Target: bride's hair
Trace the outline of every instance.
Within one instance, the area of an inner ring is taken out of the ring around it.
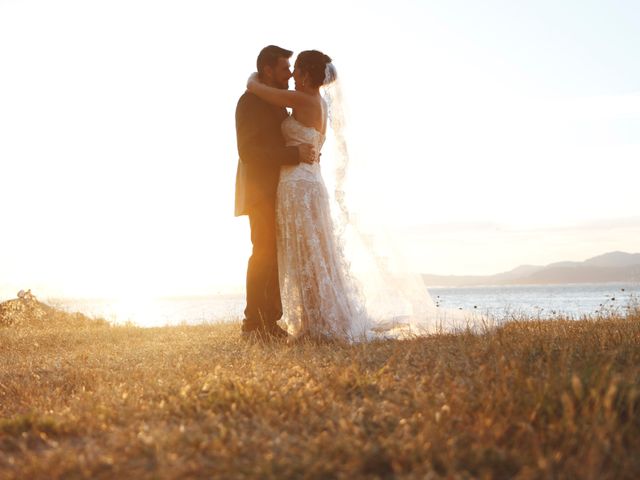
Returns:
[[[295,65],[303,72],[309,74],[310,80],[313,87],[319,87],[335,80],[335,70],[332,69],[332,75],[327,75],[327,66],[333,61],[328,55],[316,50],[308,50],[299,53],[297,57]]]

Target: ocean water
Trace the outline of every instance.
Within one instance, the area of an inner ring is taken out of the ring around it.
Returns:
[[[451,288],[430,288],[429,292],[434,301],[442,308],[464,309],[490,315],[498,322],[525,315],[529,317],[548,319],[563,315],[575,318],[607,311],[625,312],[627,307],[640,299],[640,283],[608,283],[604,284],[540,285]],[[68,299],[50,300],[52,304],[70,311],[79,311],[91,316],[104,318],[114,323],[132,323],[147,327],[182,324],[216,323],[241,319],[244,306],[244,295],[214,295],[205,297],[189,297],[153,299],[135,298],[125,300],[88,300]]]
[[[536,285],[441,288],[429,288],[431,296],[436,303],[445,308],[459,308],[477,311],[488,314],[499,320],[515,315],[524,315],[537,318],[553,318],[559,316],[569,316],[575,318],[607,312],[624,313],[631,304],[640,300],[640,283],[603,283],[598,284]]]

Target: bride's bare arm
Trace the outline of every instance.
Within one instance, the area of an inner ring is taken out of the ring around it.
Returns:
[[[247,83],[247,89],[270,104],[277,106],[284,107],[300,108],[309,105],[310,101],[309,95],[296,91],[280,89],[268,86],[260,82],[258,78],[258,74],[254,73],[250,77]]]

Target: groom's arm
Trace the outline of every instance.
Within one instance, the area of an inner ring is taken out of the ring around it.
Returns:
[[[300,163],[299,152],[298,147],[294,146],[289,147],[285,146],[269,144],[265,141],[265,135],[262,123],[272,121],[270,118],[264,118],[264,112],[251,103],[248,98],[242,98],[239,102],[236,111],[236,123],[237,141],[239,154],[242,161],[248,163],[254,163],[271,164],[275,166],[284,165],[295,165]]]

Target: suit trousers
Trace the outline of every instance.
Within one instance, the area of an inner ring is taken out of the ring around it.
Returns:
[[[277,255],[276,228],[275,199],[271,199],[252,206],[248,213],[251,232],[252,254],[248,262],[246,281],[246,308],[244,312],[243,331],[247,331],[272,326],[283,316],[279,285]]]

